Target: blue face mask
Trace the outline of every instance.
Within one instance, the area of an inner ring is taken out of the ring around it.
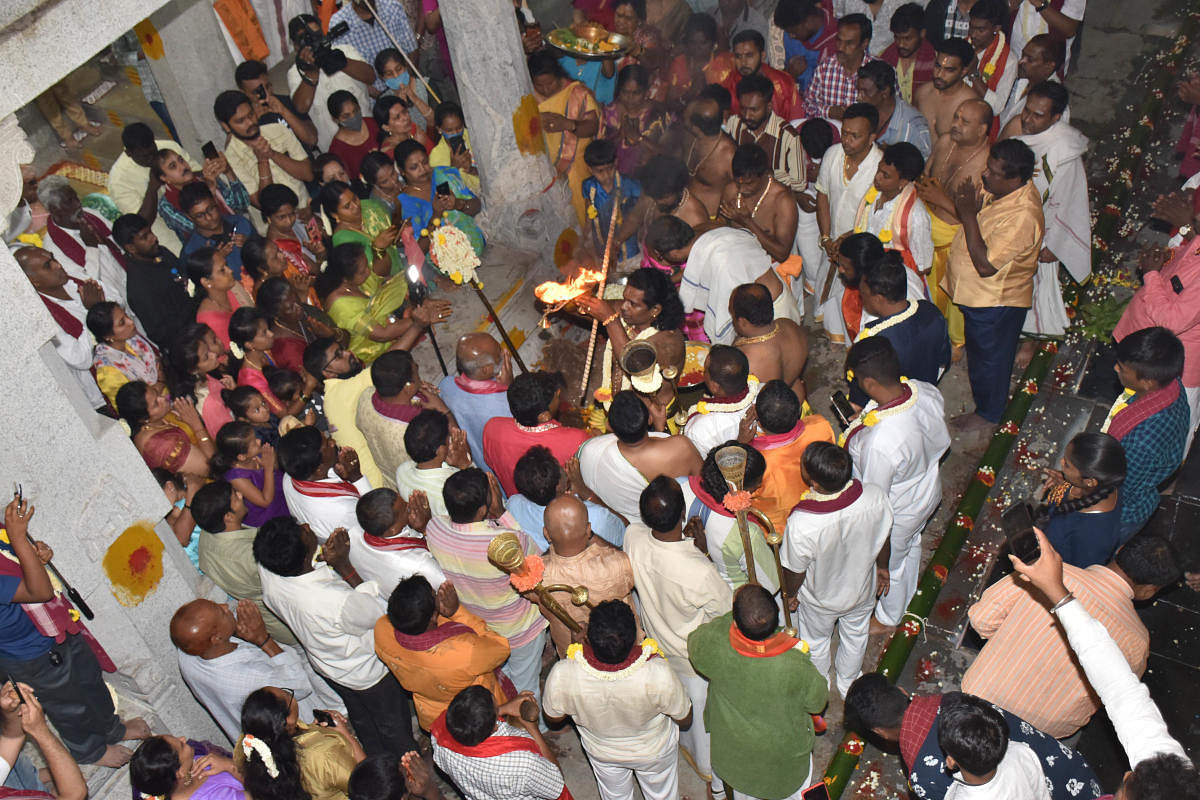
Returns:
[[[397,77],[384,79],[385,84],[392,90],[398,90],[401,86],[406,85],[410,82],[411,75],[407,72]]]
[[[463,131],[460,131],[456,133],[443,133],[441,134],[444,139],[455,141],[461,139],[463,136]]]

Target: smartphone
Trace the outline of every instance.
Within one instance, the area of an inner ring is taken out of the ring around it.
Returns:
[[[25,705],[26,701],[16,681],[10,674],[8,678],[18,698],[20,704]]]
[[[266,90],[264,86],[261,85],[255,88],[255,92],[260,101],[266,101],[267,97]]]
[[[438,184],[437,183],[436,192],[439,195],[447,196],[451,195],[451,190],[449,185],[446,181]]]
[[[828,786],[822,781],[806,789],[801,792],[801,797],[804,800],[830,800]]]
[[[450,149],[455,153],[460,153],[466,151],[466,143],[464,137],[456,137],[450,141]]]
[[[1184,287],[1177,274],[1170,279],[1170,284],[1174,293],[1179,294],[1183,293]]]
[[[1040,547],[1034,531],[1034,522],[1031,505],[1027,502],[1021,501],[1010,507],[1002,516],[1002,525],[1008,545],[1013,554],[1026,564],[1031,564],[1037,561],[1041,554]]]
[[[313,709],[313,715],[314,721],[319,724],[330,727],[333,727],[335,723],[331,714],[327,711],[318,709]]]
[[[839,390],[832,393],[830,398],[833,412],[838,419],[840,425],[843,430],[849,426],[850,422],[855,416],[855,412],[845,392]]]

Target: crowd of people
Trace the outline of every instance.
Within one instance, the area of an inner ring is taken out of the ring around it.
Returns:
[[[835,692],[853,729],[898,747],[914,794],[922,798],[1196,798],[1198,773],[1140,684],[1150,639],[1133,606],[1178,581],[1184,568],[1170,542],[1142,531],[1200,422],[1200,369],[1189,281],[1200,251],[1147,254],[1145,280],[1115,331],[1119,394],[1100,428],[1071,438],[1034,511],[1042,556],[989,587],[968,614],[986,643],[955,692],[912,697],[863,667],[869,636],[895,630],[917,590],[925,528],[943,499],[940,466],[956,434],[991,432],[1007,406],[1013,369],[1068,325],[1060,282],[1085,280],[1092,269],[1084,136],[1071,126],[1064,84],[1084,2],[734,0],[574,0],[573,16],[626,36],[632,45],[608,58],[582,59],[548,46],[530,9],[514,4],[549,158],[597,258],[609,247],[620,298],[581,296],[570,309],[603,330],[598,386],[584,408],[572,406],[562,374],[541,369],[514,375],[511,357],[488,333],[457,341],[454,373],[433,384],[411,353],[454,310],[430,250],[439,226],[453,227],[481,255],[482,182],[462,110],[413,71],[419,38],[434,37],[447,87],[454,88],[437,1],[351,0],[331,16],[297,15],[287,26],[297,56],[278,95],[263,62],[244,61],[212,105],[227,140],[195,157],[140,122],[128,125],[109,177],[111,219],[61,177],[26,174],[26,222],[13,254],[58,327],[53,345],[97,412],[120,418],[173,508],[165,519],[193,564],[231,599],[185,601],[169,622],[179,673],[234,747],[151,732],[143,719],[119,719],[101,673],[116,669],[44,567],[54,553],[28,533],[33,508],[19,496],[5,510],[0,602],[0,767],[21,797],[85,797],[78,764],[125,765],[142,800],[391,800],[440,797],[433,765],[468,799],[571,798],[549,731],[573,721],[602,798],[678,798],[680,752],[716,798],[797,798],[821,778],[811,753]],[[1119,786],[1104,786],[1067,741],[1105,705],[1132,766]],[[831,421],[808,402],[808,319],[844,350]],[[939,382],[964,357],[975,411],[948,420]],[[1193,202],[1173,193],[1155,211],[1191,239]],[[310,42],[332,22],[349,28],[318,60]],[[27,735],[41,748],[50,773],[40,776],[19,750]],[[524,566],[502,569],[495,541],[512,542]],[[1200,82],[1186,78],[1180,96],[1200,100]]]

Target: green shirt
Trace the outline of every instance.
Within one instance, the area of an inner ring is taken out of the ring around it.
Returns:
[[[828,691],[826,680],[813,665],[809,655],[794,647],[774,657],[749,657],[734,650],[729,637],[733,618],[732,611],[696,628],[688,637],[688,653],[695,670],[710,681],[703,721],[712,739],[712,765],[714,773],[739,792],[767,800],[786,797],[808,784],[809,761],[815,738],[811,714],[818,713],[826,706]]]
[[[256,562],[253,557],[252,548],[258,528],[245,528],[216,534],[203,531],[199,534],[198,556],[201,571],[219,587],[235,599],[250,599],[261,612],[266,629],[279,644],[296,645],[297,640],[288,627],[267,608],[263,600],[263,592]]]

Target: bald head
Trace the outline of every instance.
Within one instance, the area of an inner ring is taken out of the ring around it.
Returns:
[[[491,335],[484,333],[471,333],[461,337],[457,343],[456,352],[457,369],[459,373],[476,380],[494,379],[499,373],[502,361],[500,345]]]
[[[981,99],[969,99],[963,101],[955,111],[949,132],[951,140],[959,146],[973,146],[982,143],[988,136],[994,115],[991,106],[985,101]]]
[[[555,552],[561,556],[571,556],[576,555],[586,549],[590,539],[591,529],[585,504],[573,495],[567,494],[555,498],[547,505],[544,515],[545,535]]]
[[[200,656],[209,651],[213,646],[228,642],[230,634],[222,624],[229,614],[228,609],[206,599],[197,599],[183,605],[175,612],[170,624],[170,636],[176,647],[189,655]]]

